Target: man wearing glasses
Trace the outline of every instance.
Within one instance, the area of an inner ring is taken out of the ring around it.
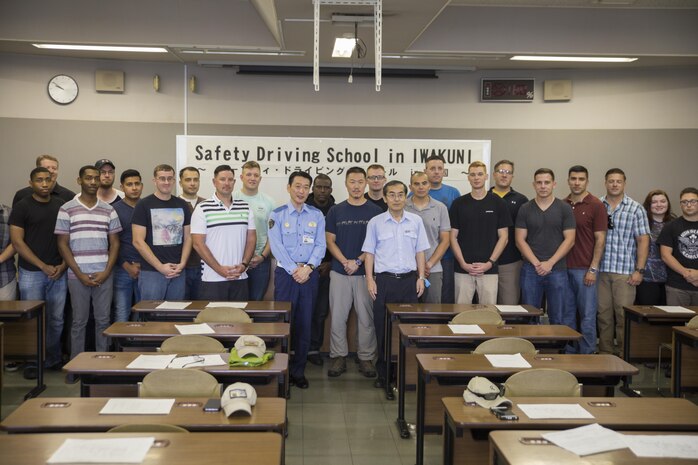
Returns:
[[[100,171],[100,184],[97,192],[97,196],[100,200],[113,206],[115,204],[121,201],[125,193],[112,187],[115,181],[115,165],[110,159],[99,159],[94,166]]]
[[[500,160],[495,164],[493,176],[494,184],[490,191],[503,199],[511,217],[512,224],[508,229],[508,242],[498,261],[498,280],[497,303],[505,305],[517,305],[520,301],[520,273],[522,265],[522,259],[521,254],[516,246],[514,225],[518,214],[519,208],[528,201],[527,197],[514,190],[511,186],[514,175],[514,163],[508,160]]]
[[[383,196],[383,188],[386,182],[385,171],[384,166],[377,164],[372,164],[367,169],[368,192],[364,194],[364,197],[381,208],[384,213],[388,208]]]
[[[373,386],[384,389],[386,381],[386,363],[391,362],[385,360],[384,345],[391,342],[384,339],[386,312],[386,303],[416,303],[425,290],[425,252],[430,246],[422,220],[418,215],[404,211],[407,194],[407,186],[400,181],[394,180],[387,183],[383,189],[385,199],[388,206],[388,211],[372,218],[367,225],[366,236],[362,248],[365,253],[365,263],[366,281],[369,294],[374,301],[373,314],[377,343],[377,362],[376,366],[378,377]]]
[[[143,300],[183,300],[185,295],[185,286],[186,278],[184,271],[192,246],[190,231],[191,215],[186,201],[171,194],[176,181],[175,170],[169,165],[163,164],[155,167],[154,178],[155,192],[139,201],[135,206],[132,221],[133,244],[141,256],[141,271],[139,275],[139,289]]]
[[[600,199],[604,204],[608,215],[606,242],[603,257],[599,268],[598,285],[598,307],[597,318],[599,334],[599,352],[608,354],[619,353],[623,348],[624,325],[624,312],[623,307],[634,304],[636,286],[642,282],[649,250],[649,234],[650,230],[646,212],[641,204],[633,200],[624,193],[626,181],[625,173],[620,168],[612,168],[605,173],[605,185],[608,193]],[[618,348],[614,349],[614,328]]]
[[[680,196],[680,205],[682,212],[682,216],[674,220],[663,229],[658,240],[663,261],[667,264],[668,272],[666,288],[667,294],[667,301],[668,305],[693,306],[698,305],[698,189],[691,186],[682,190]]]

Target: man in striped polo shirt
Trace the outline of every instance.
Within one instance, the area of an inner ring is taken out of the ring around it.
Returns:
[[[193,246],[202,259],[202,281],[199,295],[201,299],[212,301],[248,301],[247,269],[255,250],[256,236],[254,217],[248,203],[243,200],[233,200],[232,194],[235,183],[234,170],[228,165],[219,165],[214,171],[213,184],[216,190],[211,198],[198,204],[192,214],[191,227]]]
[[[86,330],[91,302],[94,309],[96,350],[100,352],[108,350],[107,337],[102,334],[109,327],[113,289],[112,270],[116,262],[120,243],[118,235],[122,228],[117,214],[111,205],[96,198],[101,174],[95,166],[85,166],[80,169],[78,183],[81,187],[81,194],[60,206],[54,232],[57,236],[58,248],[61,256],[69,268],[68,275],[68,285],[72,306],[71,349],[71,359],[84,351]]]

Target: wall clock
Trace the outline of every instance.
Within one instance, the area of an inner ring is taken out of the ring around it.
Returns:
[[[60,74],[53,77],[49,80],[47,89],[50,97],[56,104],[66,105],[72,103],[77,98],[79,89],[76,80],[72,77],[64,74]]]

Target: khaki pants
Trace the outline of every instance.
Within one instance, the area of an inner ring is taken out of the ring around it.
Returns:
[[[520,275],[523,262],[521,260],[504,265],[498,265],[498,284],[497,303],[504,305],[518,305],[520,302],[521,289],[520,291]]]
[[[698,306],[698,289],[691,291],[684,290],[667,286],[666,285],[667,303],[668,305],[689,306]]]
[[[599,340],[599,352],[609,354],[622,353],[624,336],[624,313],[623,306],[633,305],[635,297],[636,287],[626,283],[631,275],[601,272],[598,277],[598,309],[597,316]],[[615,335],[618,345],[618,350],[614,350],[613,338],[615,329]]]
[[[461,303],[468,304],[472,303],[475,292],[477,290],[479,304],[497,304],[498,274],[475,276],[462,273],[454,273],[456,299],[456,303]]]

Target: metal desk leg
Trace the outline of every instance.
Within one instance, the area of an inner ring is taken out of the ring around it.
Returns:
[[[682,396],[681,385],[682,343],[680,339],[674,336],[674,357],[672,369],[672,374],[673,392],[673,396],[679,398]],[[658,365],[657,370],[657,375],[658,377],[660,372],[660,368]]]
[[[444,465],[453,465],[454,456],[454,432],[448,419],[448,414],[446,411],[444,414],[444,439],[443,462]]]
[[[385,395],[387,400],[394,400],[394,395],[392,389],[392,385],[391,381],[392,377],[392,320],[386,307],[385,319],[386,318],[384,341],[385,339],[385,350],[384,350],[386,366]]]
[[[405,369],[407,364],[406,361],[406,345],[407,341],[402,341],[402,337],[401,339],[399,348],[398,369],[398,412],[397,425],[400,432],[400,437],[404,439],[410,439],[410,433],[406,420],[405,422],[405,404],[406,376]]]
[[[630,363],[630,353],[631,321],[629,316],[629,312],[624,311],[624,331],[623,358],[626,362]],[[623,385],[621,390],[624,392],[630,391],[630,384],[632,377],[628,376],[624,378]]]
[[[425,403],[426,399],[425,390],[426,382],[424,378],[425,375],[420,365],[418,368],[417,395],[417,418],[416,441],[416,465],[423,465],[424,457],[424,442],[425,420]]]
[[[29,391],[24,398],[25,400],[30,398],[37,397],[40,393],[44,391],[46,387],[44,383],[44,345],[45,323],[44,319],[45,315],[45,303],[38,308],[36,317],[37,321],[37,353],[36,358],[37,368],[37,383],[36,387]]]

